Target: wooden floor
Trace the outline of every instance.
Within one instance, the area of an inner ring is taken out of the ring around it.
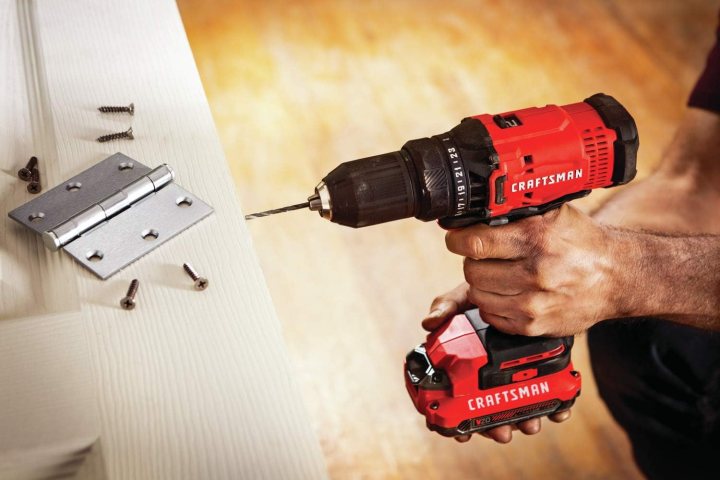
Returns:
[[[445,131],[467,115],[552,103],[570,103],[600,91],[617,96],[636,117],[641,135],[640,174],[645,175],[655,166],[682,112],[687,93],[703,63],[717,19],[717,2],[695,0],[679,2],[567,1],[483,2],[461,1],[283,2],[277,1],[179,0],[179,5],[245,213],[304,201],[318,181],[339,162],[397,149],[407,140]],[[434,224],[409,220],[355,231],[326,222],[312,212],[300,211],[248,223],[282,323],[297,377],[333,478],[606,478],[637,477],[626,440],[599,399],[592,380],[584,338],[580,338],[573,356],[586,382],[570,423],[547,426],[537,437],[519,437],[510,445],[500,446],[478,437],[463,445],[428,432],[405,393],[401,366],[405,352],[424,338],[419,323],[432,297],[462,280],[461,260],[444,251],[443,232]],[[587,209],[598,203],[611,191],[601,191],[580,202]]]

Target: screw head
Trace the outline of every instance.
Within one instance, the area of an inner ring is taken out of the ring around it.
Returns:
[[[435,402],[432,402],[429,407],[433,410],[437,410],[439,408],[439,404],[436,400]]]
[[[26,187],[28,192],[32,194],[36,194],[40,192],[41,191],[41,187],[39,183],[35,182],[30,182]]]
[[[201,290],[205,290],[209,285],[209,281],[208,279],[203,277],[199,277],[195,282],[194,285],[195,289],[201,291]]]
[[[126,132],[126,137],[129,139],[134,139],[133,132],[133,130],[131,126]]]
[[[19,178],[24,181],[29,181],[31,178],[31,174],[32,176],[31,170],[25,167],[22,167],[17,173]]]
[[[130,297],[125,296],[120,302],[120,306],[124,309],[126,310],[130,310],[134,309],[136,304],[134,300]]]
[[[134,103],[130,103],[127,110],[130,115],[134,115],[135,107],[134,108]]]

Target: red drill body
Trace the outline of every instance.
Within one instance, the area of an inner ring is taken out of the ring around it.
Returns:
[[[498,158],[498,168],[493,171],[489,179],[488,207],[492,217],[498,217],[520,208],[542,205],[569,194],[612,185],[613,161],[613,144],[617,138],[616,132],[605,125],[596,110],[584,101],[561,107],[551,105],[540,108],[529,108],[495,116],[505,121],[496,123],[491,115],[480,115],[472,117],[482,122],[492,139]]]

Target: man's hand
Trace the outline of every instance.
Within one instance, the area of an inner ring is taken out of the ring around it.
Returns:
[[[469,284],[463,283],[451,291],[437,297],[432,303],[428,316],[423,320],[422,325],[425,329],[431,331],[438,327],[446,320],[472,307],[467,295],[469,288]],[[527,435],[537,434],[541,429],[541,418],[536,418],[510,425],[505,425],[488,430],[479,434],[500,443],[509,443],[512,439],[512,432],[518,430]],[[567,410],[548,416],[550,420],[557,423],[562,422],[570,418],[571,410]],[[455,437],[458,442],[466,442],[470,440],[471,434]]]
[[[452,252],[465,257],[464,274],[469,287],[467,295],[470,303],[477,306],[486,322],[506,333],[534,336],[540,335],[563,336],[579,333],[601,320],[615,317],[623,313],[619,300],[618,271],[622,269],[613,246],[615,238],[611,229],[603,226],[573,207],[566,205],[540,216],[530,217],[507,225],[492,227],[482,224],[447,232],[446,237],[447,248]]]

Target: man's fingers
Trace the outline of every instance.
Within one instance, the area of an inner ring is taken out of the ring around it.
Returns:
[[[510,442],[512,439],[512,432],[513,428],[509,425],[504,425],[502,426],[493,428],[484,432],[490,438],[499,443],[505,444]]]
[[[532,419],[526,420],[518,423],[517,425],[519,430],[523,433],[527,435],[533,435],[539,433],[541,429],[541,418],[534,418]]]
[[[514,318],[520,318],[520,313],[516,306],[517,300],[517,296],[511,295],[501,295],[476,289],[473,286],[468,293],[468,297],[471,303],[479,308],[481,312],[499,317]]]
[[[477,260],[494,258],[499,259],[509,259],[524,258],[532,250],[532,244],[526,229],[517,225],[531,219],[521,221],[506,225],[493,227],[481,224],[461,229],[447,231],[445,239],[448,250],[459,255]]]
[[[568,409],[568,410],[557,412],[549,416],[548,415],[549,421],[550,420],[556,423],[560,423],[565,421],[568,420],[571,416],[571,410]]]
[[[432,303],[428,315],[423,319],[422,324],[424,329],[431,331],[440,326],[445,320],[451,316],[464,311],[472,307],[468,299],[468,284],[464,283],[454,289],[446,293],[435,298]]]
[[[504,260],[476,260],[466,257],[463,266],[464,275],[467,282],[475,288],[485,291],[506,295],[516,295],[535,286],[532,282],[532,278],[520,261]]]
[[[457,442],[463,443],[467,442],[471,439],[471,435],[469,434],[465,435],[461,435],[454,437]]]
[[[492,314],[486,312],[480,311],[480,315],[483,321],[484,321],[503,333],[512,334],[516,334],[518,327],[518,322],[512,319]]]
[[[489,438],[499,443],[504,444],[508,443],[512,440],[512,436],[513,426],[509,425],[504,425],[502,426],[493,428],[485,432]]]

